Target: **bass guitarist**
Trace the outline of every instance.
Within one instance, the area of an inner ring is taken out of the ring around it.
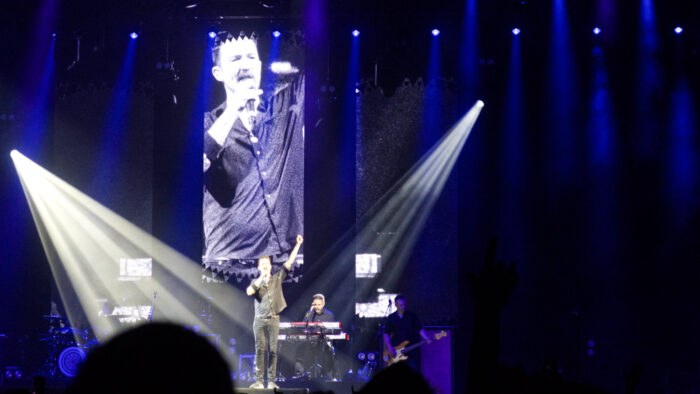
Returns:
[[[397,357],[397,351],[409,345],[418,343],[422,340],[429,344],[432,340],[426,333],[420,320],[415,313],[406,310],[406,298],[402,295],[397,295],[394,300],[397,311],[388,316],[386,323],[386,328],[383,337],[386,350],[393,359]],[[418,348],[406,355],[405,362],[416,371],[420,373],[420,349]]]

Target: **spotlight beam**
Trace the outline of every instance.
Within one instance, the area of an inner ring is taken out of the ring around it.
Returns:
[[[320,257],[319,261],[330,262],[322,265],[324,270],[315,282],[309,285],[301,299],[310,298],[312,294],[329,283],[333,283],[335,287],[350,285],[354,280],[354,265],[356,253],[370,252],[382,254],[382,273],[365,287],[356,289],[356,293],[361,297],[372,290],[381,280],[381,286],[388,289],[395,285],[402,275],[405,264],[425,223],[445,184],[463,148],[484,105],[480,99],[424,156],[401,177],[360,219],[354,229],[348,232],[332,247]],[[348,316],[354,314],[354,304],[348,303],[337,316]],[[390,232],[396,234],[388,242],[377,237],[377,232]]]
[[[184,291],[193,296],[202,297],[198,289],[201,279],[200,265],[188,259],[177,252],[40,167],[18,152],[12,152],[12,156],[41,237],[43,245],[55,275],[58,267],[63,267],[70,278],[70,285],[76,287],[83,311],[94,309],[92,303],[98,295],[94,290],[95,286],[114,297],[114,291],[104,284],[119,257],[152,257],[154,267],[170,274],[169,284],[177,284],[185,287]],[[142,282],[134,284],[141,294],[148,295],[154,288],[158,291],[161,309],[165,309],[168,319],[183,322],[199,322],[198,318],[183,306],[178,297],[167,288],[153,280],[150,287]],[[250,330],[247,323],[239,320],[231,311],[231,303],[214,299],[213,306],[222,311],[237,324]],[[226,292],[226,301],[241,302],[251,302],[241,292],[229,287]],[[98,326],[97,322],[87,314],[91,324]]]

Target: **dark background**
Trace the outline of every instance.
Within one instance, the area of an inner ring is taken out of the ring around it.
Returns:
[[[344,131],[349,90],[345,87],[351,29],[359,28],[361,92],[356,101],[360,108],[419,108],[430,45],[429,29],[440,27],[442,74],[449,103],[431,119],[449,126],[479,98],[487,104],[403,275],[408,279],[396,291],[405,292],[426,323],[456,323],[456,369],[465,370],[472,328],[473,304],[465,276],[481,267],[488,238],[499,235],[499,257],[516,263],[521,280],[502,313],[500,361],[511,366],[521,363],[533,374],[548,356],[556,358],[566,379],[586,381],[620,393],[623,388],[622,370],[636,360],[645,363],[647,375],[639,392],[658,392],[683,373],[697,378],[700,368],[699,320],[697,316],[700,252],[698,98],[700,79],[698,54],[700,5],[691,0],[655,3],[660,47],[652,56],[660,72],[654,81],[639,78],[639,1],[613,1],[609,26],[602,24],[598,2],[566,2],[574,64],[570,89],[574,109],[563,124],[555,122],[551,95],[551,1],[478,1],[478,53],[466,57],[473,61],[465,67],[462,36],[465,1],[280,2],[275,8],[262,7],[255,1],[204,1],[192,10],[177,1],[76,2],[57,2],[50,31],[56,31],[55,82],[50,90],[44,131],[29,142],[24,137],[32,116],[28,108],[41,67],[35,56],[36,16],[40,1],[5,1],[0,8],[0,114],[14,114],[14,120],[0,120],[0,151],[15,148],[84,191],[90,179],[84,175],[96,138],[87,135],[69,158],[58,134],[65,119],[81,119],[86,131],[104,115],[85,103],[65,106],[76,97],[72,89],[108,93],[117,75],[129,32],[140,31],[134,80],[141,89],[133,96],[143,133],[134,133],[126,145],[134,153],[110,188],[96,191],[96,199],[197,261],[201,252],[201,188],[182,185],[201,185],[201,140],[191,127],[207,31],[221,26],[215,16],[224,15],[234,18],[220,23],[250,24],[261,30],[304,31],[307,47],[305,254],[310,284],[325,271],[323,257],[352,227],[356,217],[409,167],[419,152],[404,156],[393,142],[400,138],[390,115],[373,110],[360,114],[360,135],[387,132],[383,145],[365,147],[382,169],[369,178],[355,178],[357,139]],[[49,312],[51,276],[9,155],[0,153],[0,221],[0,333],[8,333],[0,354],[0,367],[13,362],[23,348],[26,364],[41,356],[41,350],[27,350],[47,323],[40,316]],[[607,69],[615,144],[602,165],[591,160],[591,86],[601,49]],[[692,157],[685,173],[673,173],[678,148],[672,137],[673,91],[683,76],[694,99],[687,110],[689,135],[683,144]],[[506,100],[513,26],[521,27],[523,92],[519,103],[523,116],[515,135],[506,122],[513,104]],[[287,293],[291,317],[306,309],[302,288],[293,288]],[[652,107],[639,106],[641,85],[653,86]],[[424,120],[417,117],[405,130],[407,139],[417,140]],[[81,37],[81,62],[67,71],[75,54],[75,33]],[[174,72],[155,69],[156,62],[176,61]],[[413,96],[395,92],[407,77]],[[595,24],[603,25],[604,33],[596,39],[590,32]],[[312,24],[309,9],[324,4]],[[594,356],[586,355],[588,339],[595,341]],[[685,26],[682,37],[671,33],[675,25]],[[373,89],[375,69],[383,97]],[[138,178],[127,175],[140,168]]]

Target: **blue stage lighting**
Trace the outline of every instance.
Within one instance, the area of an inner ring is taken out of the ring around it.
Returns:
[[[55,39],[57,35],[56,33],[52,33],[52,38],[54,38]]]
[[[212,39],[216,37],[216,32],[212,31],[211,30],[208,34],[211,39],[212,37]]]
[[[352,31],[352,34],[354,37],[358,37],[360,33],[359,30],[356,29]]]
[[[272,34],[275,38],[279,38],[281,36],[281,32],[277,30],[274,30]]]
[[[431,32],[432,35],[436,37],[440,34],[440,30],[437,29],[433,29]]]
[[[683,32],[683,28],[680,26],[678,26],[674,28],[674,32],[677,34],[681,34]]]
[[[601,33],[601,29],[598,27],[594,27],[592,31],[594,33],[592,34],[599,35]]]
[[[513,28],[512,30],[512,34],[517,36],[518,35],[519,35],[521,31],[520,30],[519,28]]]
[[[138,34],[136,32],[132,32],[130,35],[131,39],[135,39],[138,38]]]

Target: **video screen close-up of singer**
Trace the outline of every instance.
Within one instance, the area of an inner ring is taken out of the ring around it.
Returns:
[[[234,36],[226,31],[217,34],[212,50],[213,76],[225,89],[225,101],[204,116],[204,194],[203,199],[204,261],[237,264],[256,260],[262,256],[269,256],[273,264],[285,262],[294,246],[297,234],[303,234],[304,134],[303,122],[304,76],[295,65],[284,63],[281,71],[266,73],[276,80],[266,83],[272,90],[268,92],[261,90],[262,66],[256,34]]]

